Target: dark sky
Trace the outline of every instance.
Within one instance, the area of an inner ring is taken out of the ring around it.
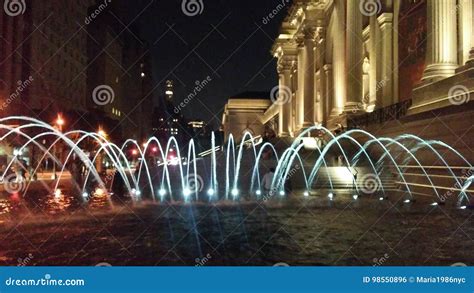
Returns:
[[[152,46],[152,54],[154,61],[155,83],[162,82],[157,91],[157,95],[163,91],[164,81],[169,78],[175,80],[175,96],[178,103],[194,90],[195,82],[204,80],[208,75],[213,80],[184,110],[185,115],[190,118],[201,118],[215,125],[220,123],[223,107],[230,96],[246,91],[269,91],[278,83],[275,61],[269,53],[281,22],[286,14],[286,10],[280,12],[266,24],[261,21],[283,0],[202,0],[204,5],[202,14],[190,17],[184,14],[182,8],[182,0],[141,0],[139,1],[126,1],[126,13],[133,18],[139,15],[134,24],[140,25],[142,37]]]

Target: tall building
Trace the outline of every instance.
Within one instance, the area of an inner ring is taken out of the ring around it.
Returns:
[[[151,62],[147,44],[139,38],[139,31],[132,26],[125,32],[116,16],[111,14],[109,10],[114,8],[112,4],[106,8],[101,1],[97,4],[90,7],[89,11],[91,15],[96,11],[101,11],[88,25],[89,44],[88,49],[89,64],[87,73],[88,87],[88,110],[97,115],[104,125],[105,131],[118,140],[130,139],[145,140],[151,135],[151,121],[153,93],[152,88]]]
[[[166,80],[164,86],[163,93],[159,98],[159,102],[158,107],[155,108],[153,120],[153,129],[155,136],[163,140],[167,140],[168,138],[173,136],[179,140],[184,140],[191,135],[190,134],[189,128],[184,117],[181,113],[181,111],[177,111],[177,108],[175,104],[175,97],[174,82],[171,80]]]
[[[73,2],[56,0],[52,1],[19,1],[20,12],[10,11],[5,6],[0,16],[0,28],[1,32],[0,45],[0,97],[2,101],[1,115],[21,114],[48,119],[50,114],[62,111],[70,111],[78,115],[84,112],[86,108],[86,80],[87,58],[86,54],[87,42],[87,32],[82,29],[83,21],[87,16],[88,8],[94,1],[88,0],[81,0]]]

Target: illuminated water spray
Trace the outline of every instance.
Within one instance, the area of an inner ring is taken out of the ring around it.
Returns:
[[[422,158],[429,157],[440,163],[457,187],[451,189],[456,193],[458,206],[465,207],[470,201],[469,191],[474,179],[472,174],[463,178],[456,176],[454,167],[450,166],[442,154],[448,152],[461,161],[467,170],[472,170],[472,164],[456,150],[447,144],[440,141],[430,140],[426,141],[416,136],[406,134],[394,138],[376,137],[364,130],[351,130],[336,136],[323,126],[316,126],[306,129],[287,147],[282,149],[247,132],[237,144],[232,134],[224,145],[217,145],[215,135],[211,134],[211,149],[197,154],[194,139],[182,146],[173,136],[163,144],[154,136],[141,145],[136,140],[127,140],[122,146],[118,146],[99,133],[80,131],[61,132],[46,123],[30,117],[13,116],[0,119],[1,142],[21,141],[21,145],[8,163],[0,178],[7,179],[9,170],[19,162],[18,157],[27,148],[34,147],[40,151],[38,158],[29,169],[29,178],[35,178],[47,159],[60,168],[52,185],[43,180],[38,180],[41,187],[53,196],[62,196],[61,186],[73,164],[80,164],[84,171],[83,182],[74,182],[75,191],[84,202],[99,194],[111,197],[114,184],[124,187],[122,196],[127,196],[134,202],[142,201],[146,197],[154,201],[193,201],[238,200],[244,197],[257,200],[270,197],[283,197],[291,193],[307,197],[313,194],[324,194],[330,201],[334,200],[340,188],[340,176],[347,182],[353,201],[366,192],[367,188],[361,185],[361,177],[372,175],[373,194],[382,200],[388,197],[387,185],[381,178],[392,172],[400,188],[406,194],[405,203],[412,202],[417,194],[411,189],[417,185],[408,181],[407,165],[420,170],[419,175],[427,182],[423,186],[431,188],[435,203],[443,201],[444,197],[433,180],[430,168],[425,166]],[[317,131],[323,134],[324,140],[322,145],[317,145],[311,150],[306,149],[302,139]],[[272,165],[275,169],[269,191],[262,185],[262,177],[266,169],[261,165]],[[105,159],[109,164],[107,173],[100,174],[96,167]],[[296,189],[288,191],[287,181],[301,182]],[[29,179],[23,191],[25,196],[32,186],[33,180]],[[59,157],[56,148],[67,150]],[[93,146],[93,150],[86,151],[86,144]],[[317,185],[326,180],[325,188]],[[417,156],[422,151],[424,156]]]

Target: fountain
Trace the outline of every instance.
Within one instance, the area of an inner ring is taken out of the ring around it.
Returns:
[[[237,201],[244,197],[253,200],[261,200],[263,196],[279,198],[290,195],[285,185],[288,178],[299,182],[296,194],[306,197],[324,189],[316,187],[320,183],[327,180],[326,195],[332,202],[340,187],[338,181],[345,180],[347,189],[351,190],[350,196],[355,202],[361,195],[370,194],[385,200],[391,188],[382,178],[391,172],[404,196],[403,203],[412,203],[417,195],[413,188],[431,189],[434,203],[444,202],[446,198],[439,190],[447,190],[455,194],[458,207],[463,208],[470,204],[470,188],[474,179],[471,163],[459,152],[444,142],[424,139],[406,134],[395,138],[377,137],[363,130],[350,130],[336,136],[323,126],[314,126],[305,130],[292,144],[279,152],[277,147],[271,143],[257,140],[248,132],[238,144],[231,135],[225,145],[217,146],[213,133],[211,139],[211,149],[197,155],[195,143],[192,139],[182,148],[173,136],[164,145],[154,136],[141,146],[137,141],[127,140],[121,147],[109,141],[102,134],[77,130],[61,132],[48,124],[33,118],[18,116],[0,118],[0,126],[2,130],[1,143],[20,139],[22,144],[7,165],[0,178],[7,184],[12,183],[23,185],[18,191],[25,197],[47,159],[59,167],[57,178],[52,178],[52,187],[41,180],[37,180],[48,193],[56,197],[61,197],[61,182],[69,172],[79,198],[85,203],[95,196],[107,196],[110,201],[114,184],[123,186],[123,196],[127,196],[132,202],[141,202],[147,195],[153,202],[174,201],[194,202],[199,201],[213,202],[220,200]],[[41,151],[41,156],[34,166],[30,166],[28,179],[8,174],[10,169],[19,162],[18,157],[28,147],[35,147]],[[261,179],[262,165],[265,160],[270,161],[275,168],[271,190],[263,190]],[[316,131],[323,134],[324,144],[309,152],[300,139]],[[451,166],[441,154],[448,152],[464,165],[462,167],[470,172],[467,176],[455,175],[460,166]],[[452,188],[440,186],[433,181],[440,174],[430,174],[434,169],[447,171],[442,176],[455,184]],[[103,156],[111,164],[107,173],[101,174],[96,167]],[[411,182],[406,178],[415,175],[406,171],[410,168],[420,170],[418,183]],[[96,147],[92,155],[83,149],[83,145],[91,140]],[[84,173],[83,180],[76,180],[77,169],[72,171],[74,164],[80,165]],[[66,150],[65,155],[58,157],[54,150],[59,146]],[[441,163],[435,166],[426,166],[427,159]],[[130,147],[137,158],[130,159]],[[338,165],[331,162],[336,158],[340,159]],[[366,174],[361,178],[357,173],[362,172]],[[243,166],[249,167],[244,175]],[[268,153],[271,159],[263,159]],[[40,142],[52,141],[46,145]],[[36,133],[32,137],[27,133]],[[187,150],[186,155],[181,154]],[[422,178],[424,183],[419,183]]]

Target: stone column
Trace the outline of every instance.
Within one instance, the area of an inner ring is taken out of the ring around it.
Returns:
[[[458,58],[457,45],[456,0],[428,0],[427,5],[428,15],[427,26],[428,24],[426,66],[422,80],[425,82],[430,82],[445,78],[453,75],[458,65],[457,56]]]
[[[350,113],[359,112],[362,104],[362,78],[363,72],[362,70],[363,60],[362,14],[359,8],[359,1],[348,0],[347,2],[346,39],[346,76],[347,80],[346,99],[344,107],[344,111]]]
[[[370,64],[369,73],[369,98],[367,102],[367,109],[370,111],[376,108],[377,104],[377,94],[378,72],[377,68],[379,63],[377,56],[377,52],[378,50],[377,46],[379,46],[379,42],[378,38],[379,34],[377,33],[378,27],[376,15],[371,15],[369,21],[370,25],[369,32],[370,35],[369,40],[369,60]]]
[[[314,49],[315,45],[314,40],[314,30],[306,29],[304,39],[304,52],[305,56],[304,59],[305,63],[304,78],[304,111],[302,127],[303,128],[314,126],[314,105],[315,101],[314,92],[314,76],[315,72],[314,65],[315,62],[314,57]]]
[[[460,39],[459,46],[460,44],[461,58],[461,64],[469,63],[469,60],[474,60],[474,45],[473,41],[474,35],[474,28],[473,30],[474,23],[472,18],[473,16],[473,7],[472,0],[459,0],[459,19]]]
[[[293,65],[291,69],[291,87],[293,92],[292,94],[291,109],[290,134],[292,137],[295,135],[297,128],[297,104],[298,96],[297,92],[298,86],[298,64],[297,59],[296,57],[296,62],[293,62]]]
[[[297,58],[297,79],[296,106],[296,112],[295,123],[296,123],[294,131],[299,131],[302,127],[304,120],[304,84],[305,68],[306,68],[304,59],[306,54],[305,53],[304,43],[302,39],[298,39]]]
[[[298,46],[298,87],[297,110],[297,125],[298,131],[314,125],[314,47],[314,42],[312,34],[310,31],[305,29],[304,35],[300,36]]]
[[[325,57],[325,31],[323,27],[318,27],[315,34],[315,65],[315,99],[314,122],[318,122],[323,123],[326,121],[325,100],[326,95],[325,92],[326,89],[325,84],[325,74],[323,68]]]
[[[286,137],[290,136],[291,131],[292,117],[292,101],[293,91],[291,83],[291,71],[292,61],[286,57],[282,57],[283,60],[280,62],[278,70],[279,74],[279,89],[280,101],[279,108],[280,106],[279,123],[279,137]]]
[[[345,64],[345,22],[344,18],[345,14],[344,5],[345,0],[335,0],[334,16],[334,28],[332,37],[333,43],[333,49],[332,64],[330,72],[332,73],[331,81],[330,82],[334,88],[331,96],[331,107],[330,109],[332,118],[333,117],[339,116],[343,111],[346,98],[346,81],[345,77],[347,74]]]
[[[383,13],[377,18],[380,28],[380,42],[377,46],[381,46],[381,58],[380,62],[381,78],[382,79],[377,82],[381,84],[380,88],[382,100],[379,104],[383,107],[396,103],[393,96],[393,72],[394,68],[393,59],[393,13]]]
[[[333,86],[332,82],[333,80],[332,65],[330,64],[325,64],[323,67],[325,78],[325,108],[325,116],[328,117],[331,113],[332,109],[334,109],[334,101]]]

